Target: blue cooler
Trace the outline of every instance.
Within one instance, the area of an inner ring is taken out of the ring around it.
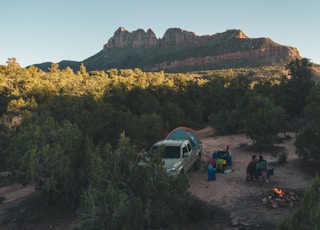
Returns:
[[[219,158],[219,154],[216,150],[216,152],[214,152],[212,157],[215,159],[218,159]]]
[[[216,180],[216,171],[214,167],[210,164],[208,166],[208,181],[212,181]]]

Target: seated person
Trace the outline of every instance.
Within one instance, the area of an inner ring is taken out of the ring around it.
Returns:
[[[256,171],[256,165],[257,159],[256,155],[253,155],[252,158],[251,162],[248,164],[247,169],[247,181],[252,181],[257,180]]]
[[[260,154],[259,159],[256,165],[257,175],[262,177],[262,180],[267,183],[269,182],[268,179],[268,177],[267,172],[268,172],[266,160],[263,159],[263,155],[262,157]]]

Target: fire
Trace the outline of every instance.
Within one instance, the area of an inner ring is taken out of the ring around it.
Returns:
[[[284,191],[280,189],[276,188],[273,189],[276,194],[281,197],[284,196]]]

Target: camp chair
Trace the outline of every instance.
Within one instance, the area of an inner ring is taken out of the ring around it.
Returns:
[[[267,176],[269,183],[270,185],[271,183],[272,177],[274,174],[274,170],[275,169],[271,168],[267,170]]]

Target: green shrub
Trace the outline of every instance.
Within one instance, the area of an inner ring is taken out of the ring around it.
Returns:
[[[284,230],[307,229],[320,229],[320,178],[318,175],[313,181],[311,187],[305,194],[302,200],[301,207],[294,212],[291,217],[286,220],[282,221],[277,227],[278,230]]]

